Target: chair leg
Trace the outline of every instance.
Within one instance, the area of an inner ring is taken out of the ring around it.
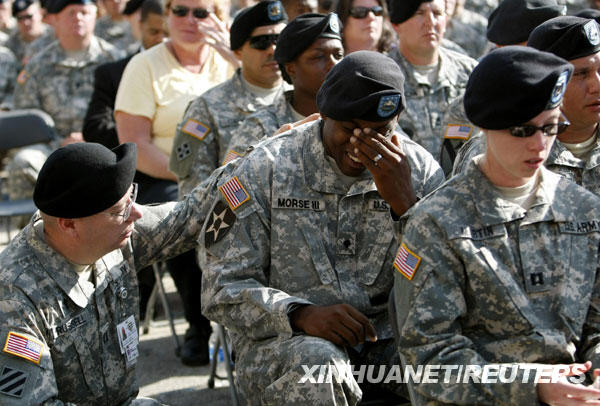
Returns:
[[[219,333],[216,338],[215,344],[212,350],[213,351],[211,360],[210,361],[210,371],[207,386],[212,389],[214,386],[215,380],[217,377],[216,371],[218,360],[218,354],[221,347],[221,337]]]
[[[142,322],[142,330],[143,334],[148,334],[151,321],[153,320],[155,311],[155,304],[157,299],[158,293],[158,284],[155,283],[150,296],[147,302],[146,307],[146,312],[144,320]]]
[[[225,365],[227,376],[229,383],[233,406],[238,406],[239,402],[235,385],[232,369],[232,363],[230,358],[230,354],[225,334],[224,327],[219,324],[218,327],[218,336],[222,344],[224,356]],[[213,360],[215,357],[213,353]]]
[[[156,281],[156,286],[158,286],[158,292],[170,326],[171,332],[175,342],[176,348],[176,353],[178,357],[181,349],[178,337],[175,330],[173,319],[167,300],[166,295],[162,281],[162,277],[159,269],[159,265],[156,263],[152,265],[154,274]]]

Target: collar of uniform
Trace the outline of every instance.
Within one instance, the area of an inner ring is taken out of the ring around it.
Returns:
[[[529,211],[527,212],[520,206],[503,198],[499,192],[480,169],[477,163],[478,156],[472,159],[469,165],[462,176],[467,183],[466,189],[478,213],[477,218],[480,218],[483,226],[491,226],[525,218],[527,214],[527,222],[533,222],[538,221],[542,218],[547,218],[547,208],[550,204],[550,200],[546,196],[553,196],[548,193],[548,186],[545,185],[544,176],[536,193],[536,198]],[[543,209],[536,206],[547,207]],[[542,171],[548,171],[542,167]],[[491,206],[490,202],[495,202]]]
[[[66,295],[78,306],[82,308],[86,307],[88,303],[88,297],[92,292],[84,292],[78,283],[78,275],[73,265],[65,258],[48,245],[44,239],[39,237],[35,231],[35,227],[29,227],[26,231],[26,239],[38,261],[40,265],[45,271],[55,282]]]
[[[589,154],[587,161],[582,160],[576,157],[558,140],[556,140],[552,148],[546,165],[558,165],[579,168],[583,168],[590,169],[600,165],[600,125],[598,125],[595,131],[596,140],[596,144]]]
[[[319,119],[307,125],[306,130],[306,136],[303,147],[303,164],[304,178],[306,183],[310,188],[319,192],[347,195],[362,194],[376,189],[370,173],[366,170],[353,185],[346,191],[335,172],[327,160],[326,153],[322,139],[321,131],[322,119]]]
[[[56,44],[58,48],[58,52],[51,53],[52,61],[54,64],[71,68],[83,67],[93,63],[96,63],[97,59],[104,55],[104,50],[100,44],[99,40],[96,36],[92,36],[90,44],[86,50],[86,56],[84,61],[75,63],[68,58],[67,54],[57,40]]]

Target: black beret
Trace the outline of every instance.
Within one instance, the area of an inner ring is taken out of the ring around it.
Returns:
[[[600,22],[600,10],[596,9],[587,8],[587,9],[580,10],[580,11],[573,15],[584,18],[593,19],[597,21],[598,22]]]
[[[571,16],[560,16],[547,21],[536,28],[530,35],[527,45],[543,51],[550,52],[567,60],[571,60],[597,53],[600,49],[600,27],[595,20]]]
[[[51,0],[47,5],[46,11],[50,14],[56,14],[61,12],[65,8],[70,5],[76,4],[81,5],[96,4],[96,0]]]
[[[128,143],[122,144],[111,150],[98,143],[74,143],[58,149],[51,154],[44,164],[38,176],[33,197],[35,205],[42,212],[55,217],[68,218],[77,218],[86,217],[108,209],[116,203],[125,195],[132,183],[135,174],[137,159],[137,149],[135,143]]]
[[[140,9],[144,1],[145,0],[128,0],[126,4],[122,14],[127,15],[131,15],[135,13],[136,11]]]
[[[556,0],[503,0],[495,10],[491,14],[488,19],[487,36],[488,40],[498,45],[514,45],[526,42],[530,34],[538,25],[549,19],[566,14],[566,6],[558,4]]]
[[[345,57],[329,71],[317,95],[317,104],[321,114],[338,121],[345,121],[355,119],[378,122],[389,120],[401,112],[406,104],[404,96],[404,76],[398,64],[390,58],[380,53],[371,51],[358,51],[350,54]]]
[[[399,24],[404,22],[411,18],[416,12],[419,8],[421,4],[425,2],[430,2],[434,0],[387,0],[388,7],[390,19],[391,22],[395,24]]]
[[[12,4],[12,15],[16,18],[17,14],[25,10],[35,2],[34,0],[14,0]]]
[[[251,35],[255,28],[262,26],[272,25],[287,21],[287,15],[280,1],[261,1],[255,5],[241,10],[236,16],[230,28],[230,46],[232,50],[240,49],[245,42]]]
[[[294,60],[303,52],[307,49],[319,38],[329,38],[341,40],[341,23],[336,13],[329,13],[328,15],[315,13],[307,13],[298,16],[288,24],[280,34],[276,46],[274,56],[275,60],[279,63],[283,78],[289,83],[292,83],[283,65]]]
[[[466,114],[469,120],[481,128],[492,130],[498,130],[525,123],[545,110],[559,106],[574,67],[565,60],[553,54],[522,46],[507,46],[492,51],[481,59],[470,75],[464,96],[464,105]]]

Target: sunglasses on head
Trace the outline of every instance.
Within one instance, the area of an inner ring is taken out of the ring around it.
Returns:
[[[279,34],[269,34],[267,35],[262,35],[254,36],[249,38],[249,44],[251,48],[259,50],[263,50],[267,49],[270,45],[275,45],[278,39]]]
[[[538,130],[548,137],[558,135],[562,133],[569,127],[570,123],[569,121],[565,121],[552,124],[548,124],[541,126],[528,125],[528,124],[516,126],[509,127],[508,129],[511,135],[516,137],[523,138],[533,136]]]
[[[369,7],[357,6],[359,7],[352,7],[349,12],[350,16],[354,18],[361,19],[366,18],[369,12],[371,12],[376,16],[381,16],[383,13],[383,7],[379,6]]]
[[[204,19],[208,17],[211,11],[203,8],[192,8],[182,5],[178,5],[170,8],[173,14],[179,17],[186,17],[191,10],[193,16],[197,19]]]

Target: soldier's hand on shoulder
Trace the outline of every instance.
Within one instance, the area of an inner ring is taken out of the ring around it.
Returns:
[[[400,216],[416,203],[417,199],[412,185],[410,164],[402,151],[398,137],[394,133],[391,137],[387,137],[369,128],[362,129],[356,128],[350,141],[355,147],[355,154],[372,174],[379,193],[383,199],[389,203],[396,215]]]
[[[304,332],[309,335],[323,338],[328,340],[339,346],[348,346],[353,347],[367,340],[375,342],[377,340],[376,331],[366,316],[352,306],[347,304],[338,304],[329,306],[306,305],[294,310],[290,315],[290,320],[293,328]]]

